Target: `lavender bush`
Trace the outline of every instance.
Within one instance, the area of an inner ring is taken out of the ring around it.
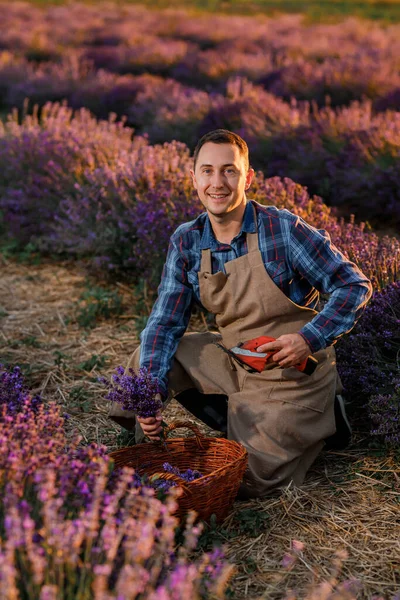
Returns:
[[[16,366],[10,370],[6,370],[3,365],[0,364],[0,406],[7,405],[8,413],[12,415],[20,412],[23,410],[25,402],[29,399],[32,410],[34,410],[39,407],[42,401],[38,395],[31,398],[24,382],[20,367]]]
[[[23,245],[30,241],[34,242],[52,235],[52,229],[61,199],[73,194],[77,186],[84,181],[83,172],[88,175],[97,167],[110,166],[124,154],[135,149],[140,142],[132,142],[132,132],[111,120],[99,126],[86,110],[73,120],[71,110],[50,104],[44,107],[39,121],[37,113],[24,119],[24,125],[20,128],[16,114],[5,127],[0,121],[0,170],[2,174],[0,181],[0,210],[3,214],[3,223],[4,235],[17,240]],[[118,138],[118,150],[116,153],[110,144]]]
[[[112,464],[105,452],[105,448],[94,444],[86,448],[79,446],[80,439],[66,440],[63,428],[63,418],[58,407],[52,402],[48,407],[33,402],[25,392],[18,371],[8,372],[0,369],[0,447],[0,584],[2,597],[20,600],[24,598],[79,600],[133,600],[138,597],[150,600],[179,600],[222,597],[225,584],[231,570],[220,552],[205,554],[194,561],[191,556],[201,529],[193,525],[193,515],[188,519],[181,546],[175,550],[175,529],[178,521],[171,515],[176,507],[175,495],[171,490],[162,504],[155,496],[154,490],[140,485],[132,469],[125,468],[118,472],[112,471]],[[15,398],[21,401],[17,412]]]
[[[346,396],[349,401],[353,418],[364,427],[368,423],[367,416],[371,416],[374,434],[383,436],[389,443],[398,444],[400,431],[398,416],[399,407],[398,382],[400,374],[399,354],[400,346],[400,282],[394,282],[381,291],[375,291],[369,304],[350,336],[346,336],[337,343],[338,370],[344,385]]]
[[[373,427],[372,434],[379,436],[384,439],[385,443],[392,447],[396,448],[400,448],[400,370],[398,367],[397,372],[397,376],[393,377],[389,383],[389,388],[388,393],[382,393],[372,396],[369,400],[369,410]]]

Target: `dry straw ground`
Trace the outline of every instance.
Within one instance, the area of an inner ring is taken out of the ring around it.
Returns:
[[[400,465],[393,456],[368,452],[362,448],[356,435],[356,443],[344,452],[323,454],[315,464],[302,489],[288,488],[281,496],[259,501],[235,504],[233,512],[219,530],[208,534],[226,542],[228,558],[238,566],[231,583],[231,597],[237,599],[262,597],[266,599],[283,598],[286,590],[296,587],[303,594],[309,582],[329,578],[335,551],[346,550],[348,555],[340,579],[356,578],[361,580],[360,598],[392,598],[400,586]],[[101,322],[93,329],[84,331],[74,320],[78,300],[86,284],[87,276],[83,267],[71,264],[54,264],[43,262],[38,265],[20,264],[0,257],[0,361],[23,365],[30,386],[46,400],[57,400],[71,416],[67,424],[70,432],[79,431],[85,443],[93,441],[107,445],[110,450],[117,448],[119,428],[107,419],[107,406],[102,397],[102,388],[96,381],[98,374],[110,375],[114,367],[125,362],[138,343],[135,322],[135,299],[128,287],[116,286],[123,296],[125,309],[121,317]],[[293,540],[303,541],[305,549],[296,565],[289,571],[282,569],[281,560]],[[186,416],[174,401],[167,410],[166,420]],[[190,327],[202,327],[202,323],[192,323]]]

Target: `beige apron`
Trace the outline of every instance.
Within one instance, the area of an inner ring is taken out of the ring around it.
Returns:
[[[307,471],[324,445],[324,439],[335,433],[334,400],[337,381],[335,352],[332,346],[313,354],[319,362],[318,367],[310,377],[292,367],[281,369],[273,365],[261,373],[250,373],[234,363],[213,342],[220,339],[227,348],[262,335],[276,337],[285,334],[297,332],[314,317],[316,311],[295,304],[276,286],[266,271],[258,244],[258,233],[247,234],[248,253],[225,264],[226,275],[221,271],[212,275],[211,250],[202,250],[201,266],[199,274],[200,300],[204,307],[215,315],[220,335],[212,333],[187,333],[180,340],[168,378],[169,392],[167,401],[184,391],[194,387],[204,394],[226,394],[228,398],[228,438],[241,442],[249,452],[249,463],[240,491],[240,497],[247,498],[262,496],[292,481],[298,485],[302,483]],[[121,410],[117,405],[113,405],[109,416],[126,427],[134,422],[133,414]],[[133,354],[128,364],[137,370],[139,366],[140,346]]]

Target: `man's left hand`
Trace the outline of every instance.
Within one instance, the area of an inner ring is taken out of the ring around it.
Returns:
[[[266,361],[270,363],[274,362],[278,363],[280,367],[285,368],[299,364],[303,361],[312,353],[305,339],[300,334],[297,333],[293,334],[288,334],[278,337],[275,341],[266,343],[257,348],[257,352],[266,352],[277,351]]]

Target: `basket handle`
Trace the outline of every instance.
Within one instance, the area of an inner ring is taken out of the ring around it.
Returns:
[[[182,488],[185,494],[190,494],[191,492],[187,485],[182,478],[172,473],[166,472],[156,472],[158,473],[154,473],[151,477],[153,478],[157,477],[159,479],[167,480],[175,482],[178,486]]]
[[[189,421],[175,421],[168,425],[164,430],[164,435],[166,439],[168,435],[171,431],[181,427],[190,429],[194,433],[196,440],[199,449],[204,450],[203,441],[205,437],[200,431],[198,427],[193,423]]]

